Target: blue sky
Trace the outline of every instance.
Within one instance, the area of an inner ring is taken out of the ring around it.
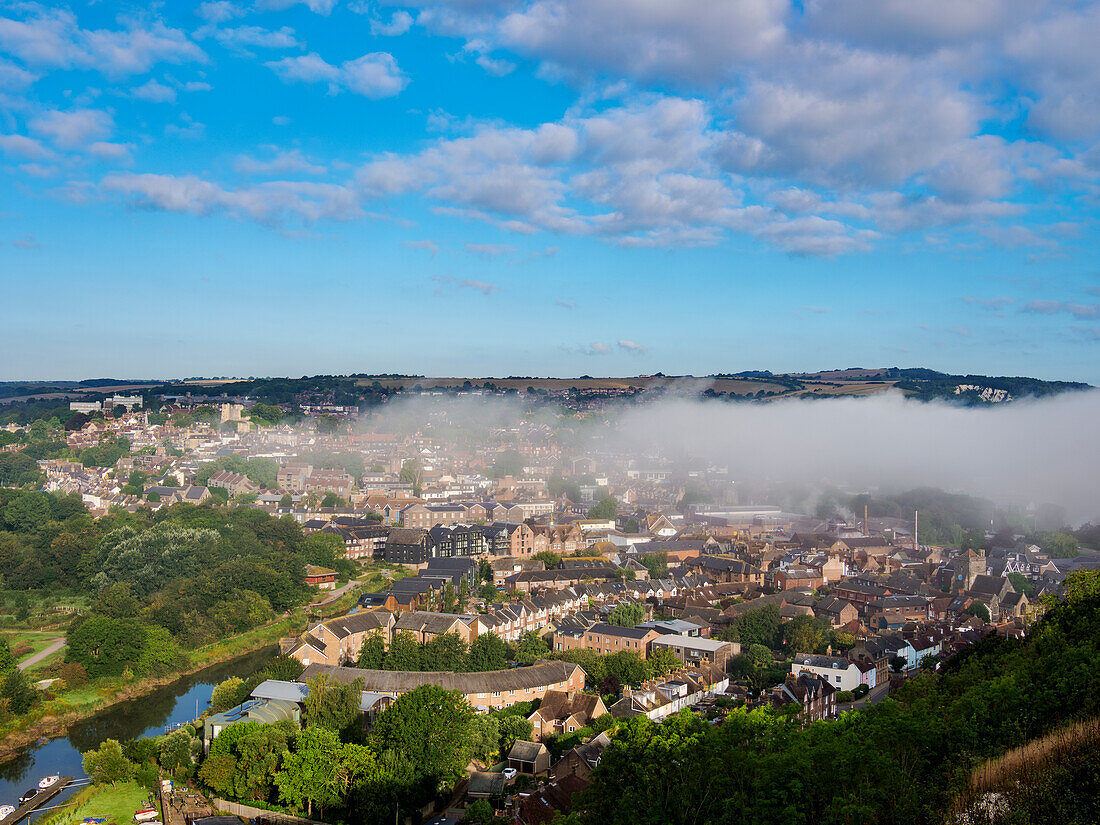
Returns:
[[[447,375],[696,373],[895,365],[1100,382],[1100,246],[1096,222],[1100,185],[1100,4],[1033,0],[804,0],[430,0],[409,4],[338,0],[0,5],[0,379],[398,372]]]

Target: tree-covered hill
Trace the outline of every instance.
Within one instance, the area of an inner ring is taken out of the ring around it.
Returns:
[[[922,675],[876,706],[802,729],[787,717],[763,710],[733,712],[724,723],[713,727],[687,712],[661,725],[642,719],[631,720],[617,731],[572,819],[595,825],[662,825],[720,823],[845,825],[903,823],[907,825],[944,822],[977,764],[1068,724],[1100,716],[1100,573],[1076,574],[1067,581],[1067,602],[1053,609],[1023,641],[992,637],[953,658],[940,674]],[[1060,818],[1062,825],[1100,822],[1100,774],[1094,759],[1068,769],[1073,778],[1051,792],[1071,795],[1071,804],[1058,804],[1058,811],[1077,811],[1075,818]],[[1015,820],[1009,817],[997,822],[1038,822],[1046,819]]]

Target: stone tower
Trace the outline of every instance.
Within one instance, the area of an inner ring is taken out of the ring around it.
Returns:
[[[952,592],[966,591],[970,589],[976,577],[985,574],[986,568],[984,555],[978,553],[973,550],[969,550],[964,553],[959,554],[952,560]]]

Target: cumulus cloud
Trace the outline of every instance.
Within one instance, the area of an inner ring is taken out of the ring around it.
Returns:
[[[38,140],[23,135],[13,134],[0,134],[0,151],[7,156],[19,159],[32,160],[50,160],[56,157],[55,153]]]
[[[398,36],[407,32],[411,27],[413,23],[413,18],[407,11],[399,10],[392,14],[389,22],[385,23],[376,19],[371,21],[370,25],[371,33],[377,36]]]
[[[316,176],[326,174],[327,170],[324,166],[312,162],[298,150],[279,150],[275,147],[271,147],[268,158],[258,159],[248,155],[239,155],[234,162],[234,168],[237,172],[248,175],[273,176],[292,174],[300,174]]]
[[[37,75],[7,60],[0,58],[0,90],[21,91],[27,88],[38,79]]]
[[[248,25],[239,27],[215,28],[203,32],[203,36],[210,36],[227,48],[247,54],[249,48],[280,49],[299,48],[304,45],[296,38],[294,29],[284,26],[276,30],[255,26]]]
[[[115,128],[112,116],[105,111],[90,109],[75,109],[66,111],[52,110],[44,112],[32,118],[29,122],[29,128],[34,132],[45,137],[60,149],[71,150],[79,149],[94,141],[109,137]]]
[[[767,53],[783,41],[788,6],[785,0],[664,0],[658,4],[649,0],[536,0],[524,4],[493,1],[439,0],[422,3],[418,22],[442,34],[482,38],[545,63],[550,71],[576,76],[608,72],[646,79],[670,78],[684,82],[719,83],[731,79],[738,66]]]
[[[211,23],[223,23],[236,18],[243,17],[246,12],[241,6],[228,0],[208,0],[199,4],[196,10],[196,14],[203,19]]]
[[[297,5],[304,5],[311,11],[323,16],[329,15],[336,6],[337,0],[257,0],[255,7],[261,11],[277,11],[287,9]]]
[[[400,68],[393,56],[385,52],[374,52],[336,66],[328,63],[315,53],[264,63],[285,82],[327,83],[331,94],[344,90],[373,99],[396,96],[407,86],[409,79]]]
[[[145,25],[130,20],[126,28],[115,30],[88,30],[80,27],[74,14],[66,9],[48,8],[35,2],[16,7],[25,13],[20,18],[0,17],[0,48],[31,66],[66,69],[75,68],[97,70],[114,77],[146,73],[159,62],[181,63],[206,61],[205,53],[183,32],[169,27],[159,20]]]
[[[150,79],[143,84],[132,89],[130,94],[133,98],[147,102],[156,103],[175,102],[177,96],[176,89],[161,83],[154,79]]]
[[[630,340],[622,339],[617,340],[617,346],[622,350],[635,354],[643,354],[648,350],[645,346],[639,343]]]
[[[273,181],[235,189],[229,189],[195,176],[117,173],[104,177],[99,186],[102,192],[121,196],[136,208],[203,216],[222,211],[235,217],[247,217],[271,226],[282,226],[290,221],[308,225],[322,219],[345,220],[361,217],[362,213],[352,192],[340,185],[293,181]]]

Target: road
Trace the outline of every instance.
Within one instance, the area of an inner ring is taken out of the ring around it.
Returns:
[[[870,691],[866,696],[852,704],[852,709],[858,709],[868,705],[873,705],[878,703],[888,695],[889,691],[889,680]]]
[[[65,646],[66,642],[64,638],[59,638],[42,650],[18,664],[17,666],[19,670],[25,670],[40,662],[61,649]]]

